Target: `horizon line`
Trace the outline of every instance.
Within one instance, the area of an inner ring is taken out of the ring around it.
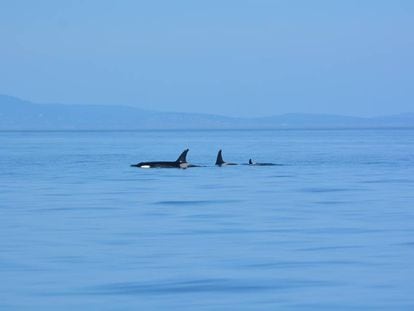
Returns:
[[[17,96],[1,93],[0,92],[0,97],[6,97],[36,105],[76,106],[95,107],[121,107],[134,109],[144,111],[150,113],[161,113],[178,114],[195,115],[214,116],[227,118],[240,119],[257,119],[291,115],[306,115],[342,117],[369,119],[402,115],[414,114],[414,111],[409,111],[386,114],[365,116],[361,115],[357,115],[341,114],[325,112],[288,112],[275,114],[271,114],[259,116],[242,116],[228,115],[218,114],[207,112],[176,111],[164,110],[150,110],[136,106],[125,104],[108,104],[100,103],[96,104],[90,103],[72,103],[50,102],[40,102],[34,101]]]

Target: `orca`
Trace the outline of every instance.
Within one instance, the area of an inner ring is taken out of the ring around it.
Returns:
[[[225,162],[223,159],[222,155],[222,151],[221,148],[218,152],[216,161],[215,165],[221,167],[221,166],[234,165],[238,165],[235,163]]]
[[[189,150],[190,149],[185,149],[180,155],[176,161],[163,161],[143,162],[139,162],[141,163],[131,165],[131,167],[146,168],[180,168],[185,169],[188,167],[195,167],[195,165],[192,165],[187,162],[186,157]]]
[[[249,161],[248,165],[253,166],[277,166],[281,164],[267,163],[260,163],[256,162],[251,159],[249,159]]]

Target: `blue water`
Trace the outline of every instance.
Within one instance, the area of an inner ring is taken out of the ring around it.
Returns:
[[[0,132],[0,310],[295,310],[299,309],[332,310],[366,309],[379,310],[414,310],[414,130],[281,130],[277,131],[157,131],[109,132]],[[136,169],[128,165],[145,160],[173,160],[188,146],[190,163],[210,166],[184,170],[174,169]],[[224,160],[245,164],[250,157],[260,162],[276,162],[284,166],[264,167],[239,166],[219,168],[213,166],[218,148],[223,148]]]

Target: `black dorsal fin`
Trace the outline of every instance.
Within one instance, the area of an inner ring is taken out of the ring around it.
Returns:
[[[253,163],[252,159],[249,159],[249,164],[252,165]]]
[[[183,151],[176,161],[176,162],[181,163],[187,163],[186,157],[189,150],[190,149],[187,149]]]
[[[215,164],[218,165],[223,165],[221,164],[225,163],[222,156],[222,152],[221,148],[218,152],[216,162]]]

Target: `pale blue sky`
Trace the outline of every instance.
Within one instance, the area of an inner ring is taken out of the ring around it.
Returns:
[[[263,1],[259,0],[215,1],[39,1],[0,0],[0,93],[16,96],[38,102],[46,102],[129,105],[158,110],[202,112],[239,116],[256,116],[295,112],[329,113],[368,116],[414,111],[414,1],[382,0],[312,1]]]

